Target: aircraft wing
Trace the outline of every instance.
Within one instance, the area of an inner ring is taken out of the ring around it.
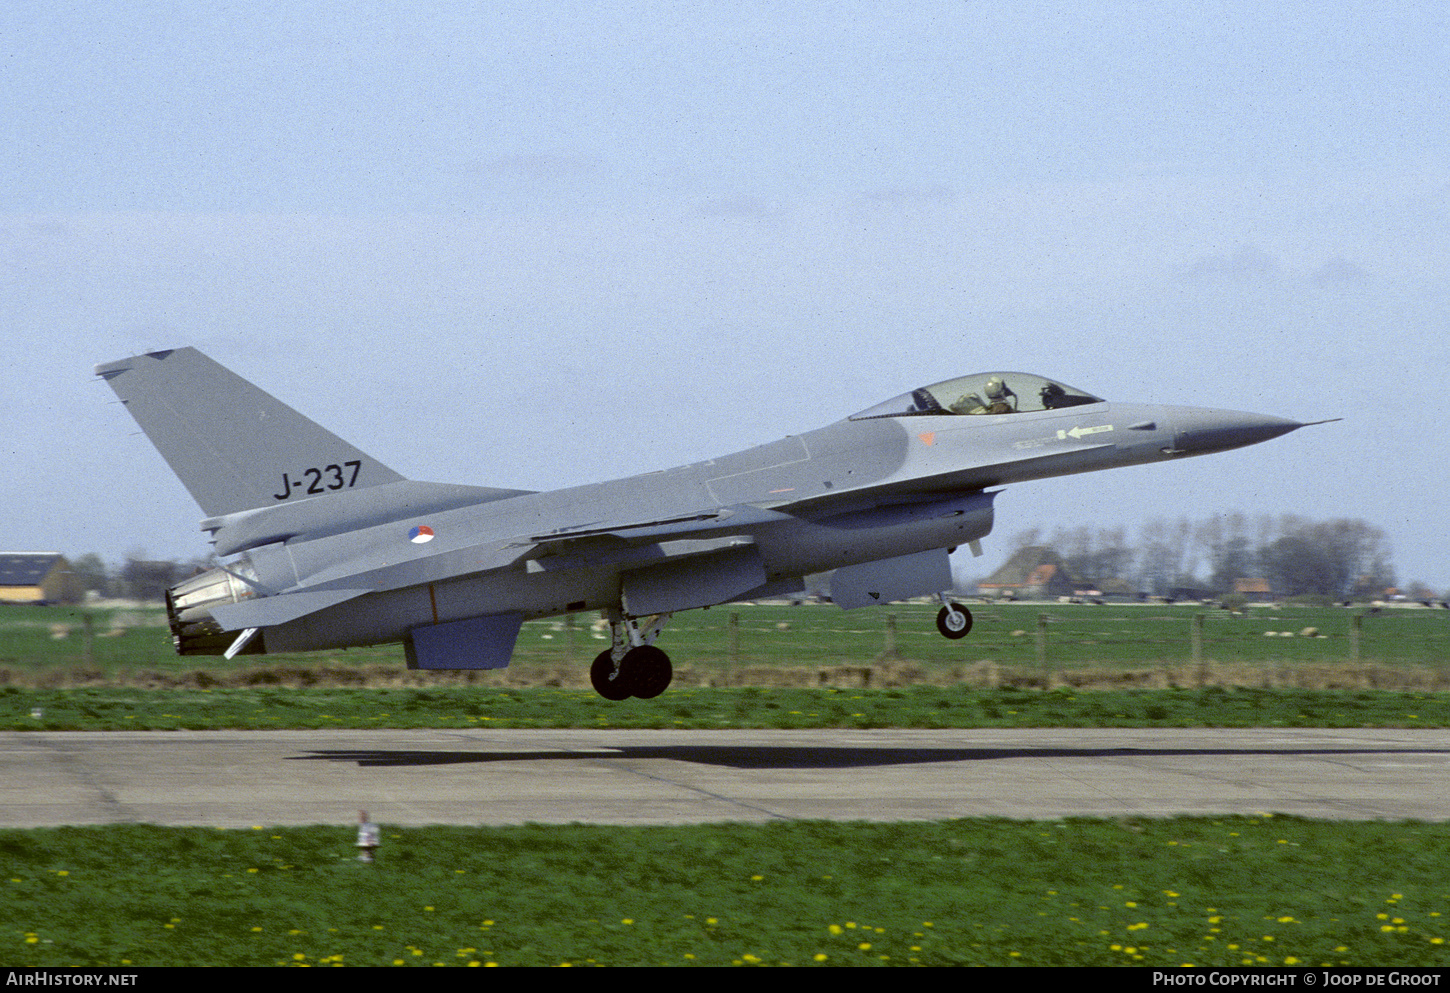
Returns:
[[[778,521],[790,520],[790,515],[750,505],[737,505],[704,510],[692,514],[662,519],[615,523],[601,521],[569,527],[526,538],[527,543],[538,546],[556,545],[585,539],[612,536],[631,544],[686,537],[695,534],[725,529],[732,530]]]
[[[368,593],[400,589],[493,570],[521,567],[526,573],[553,572],[604,565],[636,570],[673,560],[696,558],[705,573],[712,557],[728,558],[727,550],[754,542],[738,529],[748,524],[788,519],[787,515],[746,506],[708,510],[673,518],[609,523],[595,522],[541,535],[522,535],[395,563],[345,560],[307,578],[305,586],[214,608],[213,614],[226,631],[283,624]]]

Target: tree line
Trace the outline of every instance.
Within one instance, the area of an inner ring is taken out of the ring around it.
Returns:
[[[1141,524],[1131,538],[1126,527],[1056,529],[1048,539],[1038,527],[1014,535],[1015,548],[1047,544],[1060,556],[1074,579],[1102,584],[1126,584],[1131,591],[1162,595],[1187,587],[1217,595],[1232,593],[1239,580],[1263,579],[1275,596],[1317,595],[1339,599],[1376,599],[1395,585],[1392,550],[1384,531],[1362,520],[1345,518],[1317,521],[1297,515],[1258,515],[1230,512],[1200,520],[1156,518]],[[1406,593],[1417,598],[1436,596],[1416,580],[1406,586]]]
[[[78,581],[83,594],[93,594],[99,597],[161,602],[165,599],[166,590],[199,571],[210,568],[212,563],[204,559],[184,562],[147,559],[143,553],[134,553],[118,564],[108,564],[100,555],[88,553],[70,560],[71,572]]]

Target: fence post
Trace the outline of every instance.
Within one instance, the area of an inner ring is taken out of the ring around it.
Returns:
[[[897,642],[897,616],[893,614],[886,614],[886,625],[885,646],[880,658],[885,659],[894,659],[899,658]]]
[[[1047,665],[1046,646],[1048,618],[1046,614],[1039,614],[1037,619],[1036,636],[1036,652],[1038,665],[1042,672],[1045,688],[1049,680],[1049,675]]]
[[[1351,660],[1352,664],[1359,664],[1361,660],[1361,642],[1363,615],[1356,612],[1352,617],[1350,636]]]

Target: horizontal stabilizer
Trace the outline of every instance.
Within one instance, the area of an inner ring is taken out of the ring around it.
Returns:
[[[211,608],[211,614],[225,631],[271,627],[289,622],[365,594],[369,590],[355,589],[328,589],[296,592],[244,600],[238,603],[217,605]]]

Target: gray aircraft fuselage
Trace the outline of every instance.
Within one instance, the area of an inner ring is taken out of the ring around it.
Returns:
[[[806,576],[831,572],[833,598],[845,608],[941,592],[951,587],[947,550],[978,541],[992,530],[994,488],[1017,482],[1192,456],[1254,444],[1303,426],[1296,421],[1232,411],[1109,402],[1027,373],[979,374],[926,387],[825,427],[744,451],[677,468],[547,493],[408,481],[189,348],[137,357],[98,367],[203,507],[219,555],[240,557],[173,589],[170,612],[180,652],[296,651],[398,641],[407,645],[410,663],[426,668],[491,668],[506,664],[521,620],[582,611],[602,611],[616,627],[612,665],[654,637],[637,634],[637,619],[736,600],[801,591]]]

